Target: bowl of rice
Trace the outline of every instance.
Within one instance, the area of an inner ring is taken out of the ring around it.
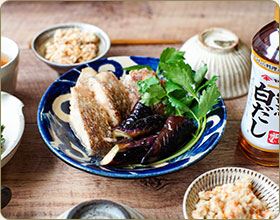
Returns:
[[[211,170],[197,177],[189,186],[185,193],[183,201],[183,213],[185,219],[274,219],[279,213],[279,186],[267,177],[255,171],[248,169],[237,167],[224,167]]]
[[[31,47],[36,56],[41,60],[47,64],[61,74],[79,65],[97,60],[103,57],[109,51],[111,44],[109,36],[100,28],[96,26],[90,24],[82,23],[66,23],[53,26],[45,29],[35,36],[32,42]]]

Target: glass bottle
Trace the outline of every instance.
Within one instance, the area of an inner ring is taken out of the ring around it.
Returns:
[[[250,83],[245,111],[244,112],[241,123],[241,128],[239,136],[239,141],[242,151],[247,158],[259,164],[267,166],[279,166],[279,8],[277,4],[275,12],[275,20],[265,26],[257,32],[252,41],[252,48],[251,59],[252,63]]]

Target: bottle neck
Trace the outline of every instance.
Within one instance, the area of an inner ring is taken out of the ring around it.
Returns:
[[[275,21],[273,21],[265,26],[255,35],[253,39],[252,46],[253,50],[261,57],[266,60],[276,64],[279,65],[279,24]]]

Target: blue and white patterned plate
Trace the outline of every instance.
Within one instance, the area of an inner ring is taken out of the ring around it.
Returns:
[[[189,166],[206,156],[218,143],[224,132],[226,124],[226,109],[222,97],[217,105],[213,107],[211,111],[207,114],[207,121],[206,128],[201,137],[193,147],[185,153],[178,157],[166,162],[151,167],[139,168],[126,168],[103,166],[99,166],[95,163],[96,159],[93,157],[89,157],[79,141],[72,131],[69,125],[69,110],[70,88],[74,86],[79,76],[81,69],[87,67],[91,67],[97,71],[113,71],[119,78],[123,73],[122,68],[134,65],[150,65],[154,70],[157,67],[159,59],[147,57],[123,56],[118,57],[112,57],[103,59],[82,65],[69,71],[56,80],[47,90],[43,96],[39,104],[37,117],[39,130],[44,141],[51,151],[62,160],[72,166],[93,174],[109,177],[120,178],[139,178],[157,176],[173,172]]]

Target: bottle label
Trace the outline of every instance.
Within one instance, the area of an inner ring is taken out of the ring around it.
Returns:
[[[241,130],[244,137],[250,145],[263,151],[272,152],[279,152],[279,65],[275,65],[275,64],[265,60],[256,54],[256,52],[252,49],[251,59],[252,63],[250,84],[248,94],[247,102],[241,123]]]

